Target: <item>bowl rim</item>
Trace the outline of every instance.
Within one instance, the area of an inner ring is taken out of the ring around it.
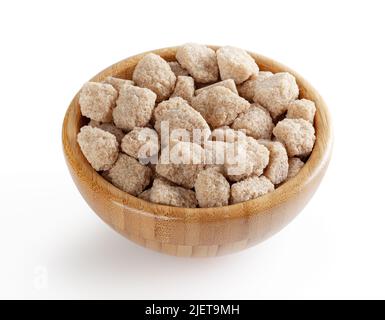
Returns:
[[[80,128],[80,122],[77,126],[70,123],[81,116],[78,102],[79,90],[68,107],[63,121],[62,132],[62,141],[64,154],[68,165],[74,173],[90,183],[98,184],[98,191],[108,194],[109,199],[119,205],[139,211],[143,213],[155,215],[159,218],[171,219],[196,220],[208,220],[215,221],[227,218],[238,218],[266,211],[281,205],[298,194],[319,175],[330,159],[333,141],[332,127],[330,113],[324,100],[308,81],[295,71],[280,63],[263,55],[247,51],[256,61],[261,71],[288,72],[294,75],[300,88],[300,97],[311,97],[316,104],[317,110],[314,122],[316,133],[316,141],[312,152],[304,166],[296,176],[285,182],[273,191],[258,198],[222,207],[202,208],[192,208],[176,207],[149,202],[129,194],[117,188],[95,171],[82,154],[76,140],[76,136]],[[125,68],[136,64],[145,54],[152,53],[160,55],[168,61],[176,61],[172,58],[179,46],[175,46],[147,51],[124,59],[106,68],[87,81],[101,81],[108,76],[115,76]],[[215,51],[221,46],[207,45]],[[274,65],[274,70],[270,67]]]

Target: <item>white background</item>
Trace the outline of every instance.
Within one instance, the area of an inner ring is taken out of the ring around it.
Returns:
[[[385,298],[385,235],[384,184],[385,56],[384,37],[385,25],[383,1],[206,1],[169,1],[2,1],[0,5],[0,122],[1,140],[0,163],[0,298],[114,298],[141,299],[244,298]],[[112,231],[88,207],[76,189],[67,170],[61,150],[61,123],[70,100],[83,83],[102,69],[124,58],[150,49],[178,45],[185,42],[194,42],[223,45],[229,44],[264,54],[289,66],[307,78],[319,91],[329,105],[334,123],[335,141],[333,157],[327,174],[315,196],[299,216],[280,233],[257,247],[229,256],[207,259],[189,259],[169,257],[138,247]]]

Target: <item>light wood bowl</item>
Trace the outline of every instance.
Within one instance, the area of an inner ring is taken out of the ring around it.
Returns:
[[[145,247],[171,255],[195,257],[217,256],[241,250],[254,245],[268,238],[286,226],[303,208],[315,192],[321,181],[327,168],[331,154],[332,140],[330,117],[325,102],[313,87],[297,73],[283,65],[259,54],[250,53],[261,69],[276,72],[288,71],[295,76],[300,89],[300,96],[314,101],[318,110],[315,117],[316,141],[312,154],[297,176],[283,184],[274,191],[257,199],[225,207],[209,208],[180,208],[150,203],[128,194],[116,188],[95,171],[86,160],[77,143],[76,138],[81,126],[85,124],[85,119],[81,117],[77,94],[69,106],[64,119],[62,131],[62,139],[65,158],[72,177],[78,189],[91,208],[95,211],[104,222],[129,239]],[[92,78],[91,81],[101,81],[108,76],[113,76],[130,79],[137,62],[147,53],[142,53],[119,62],[109,67]],[[176,47],[151,51],[170,61],[175,60]],[[211,48],[217,49],[216,45]]]

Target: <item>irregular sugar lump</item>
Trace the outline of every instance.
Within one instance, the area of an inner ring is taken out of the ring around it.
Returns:
[[[204,169],[204,151],[198,144],[186,142],[173,141],[171,144],[162,150],[159,162],[156,166],[156,173],[172,182],[188,189],[194,188],[195,181],[199,172]]]
[[[243,129],[247,135],[251,136],[256,139],[270,139],[273,131],[274,125],[273,121],[268,111],[262,107],[258,105],[252,105],[247,111],[239,115],[234,121],[232,125],[232,129],[238,130]]]
[[[98,171],[102,170],[106,170],[110,169],[115,162],[118,156],[119,150],[119,145],[115,136],[108,132],[98,128],[94,128],[90,126],[83,126],[77,136],[77,140],[82,152],[88,161],[94,169]]]
[[[305,156],[309,155],[313,148],[315,141],[315,132],[314,128],[311,123],[305,120],[301,119],[285,119],[277,123],[277,124],[273,131],[274,136],[284,144],[286,148],[289,157],[298,156]]]
[[[160,135],[162,132],[162,125],[166,126],[170,135],[170,139],[178,139],[173,134],[178,134],[178,128],[186,131],[188,141],[192,141],[194,137],[194,130],[201,130],[202,136],[200,142],[206,141],[211,133],[210,128],[206,121],[199,112],[198,112],[187,103],[187,101],[179,97],[175,97],[159,103],[154,112],[155,123],[154,128]]]
[[[203,83],[208,83],[213,82],[218,80],[218,65],[215,51],[203,45],[192,43],[188,43],[178,48],[176,54],[176,58],[179,63],[183,68],[187,70],[190,75],[198,82]]]
[[[245,50],[238,48],[229,46],[225,46],[218,49],[216,53],[217,57],[220,74],[222,80],[230,79],[234,80],[236,84],[240,84],[250,78],[253,74],[257,74],[259,70],[258,66],[254,60]]]
[[[153,183],[149,196],[149,200],[155,203],[173,206],[180,207],[193,208],[197,207],[197,201],[196,197],[195,192],[173,184],[169,182],[165,179],[156,178]]]
[[[156,97],[155,93],[148,89],[129,85],[125,85],[120,91],[119,97],[116,102],[116,106],[113,111],[113,120],[116,126],[124,130],[129,131],[136,127],[143,127],[149,124],[155,105]]]
[[[145,127],[146,128],[136,127],[134,129],[125,135],[121,142],[121,147],[122,151],[128,155],[137,159],[147,159],[152,157],[158,154],[159,148],[159,140],[157,132],[153,129]]]
[[[116,137],[118,143],[120,144],[125,134],[124,133],[121,129],[116,127],[113,123],[104,123],[98,122],[94,120],[91,120],[88,124],[89,126],[98,128],[108,132],[112,134]]]
[[[303,119],[308,121],[311,123],[313,123],[314,118],[316,110],[315,103],[312,101],[305,99],[299,99],[301,100],[296,100],[290,103],[289,104],[287,108],[287,118],[298,119]]]
[[[119,78],[108,76],[103,82],[111,85],[119,92],[121,88],[125,85],[134,85],[134,82],[131,80],[127,80]]]
[[[221,86],[217,86],[203,91],[193,98],[191,103],[193,108],[199,112],[211,127],[216,128],[227,125],[230,125],[240,113],[244,112],[249,109],[251,103],[239,96],[229,89]]]
[[[290,179],[296,176],[302,168],[304,166],[304,162],[299,158],[295,157],[291,158],[288,160],[289,166],[288,172],[287,179]]]
[[[181,76],[189,76],[189,74],[187,70],[181,67],[181,66],[178,62],[174,61],[173,61],[168,62],[168,63],[171,69],[174,73],[176,77]]]
[[[287,153],[284,146],[281,142],[277,141],[260,140],[259,143],[260,143],[267,147],[270,153],[269,156],[269,162],[267,166],[264,171],[264,175],[274,184],[276,185],[286,180],[288,173],[289,166]]]
[[[151,53],[149,53],[142,58],[138,63],[133,73],[133,80],[139,87],[143,87],[149,89],[155,93],[157,97],[156,100],[158,102],[168,98],[173,92],[176,81],[176,77],[169,64],[162,58],[158,55]]]
[[[180,97],[187,101],[187,102],[191,102],[191,100],[194,95],[195,91],[195,87],[194,80],[192,77],[186,76],[178,76],[177,79],[174,91],[171,97]]]
[[[208,168],[198,173],[197,178],[195,182],[195,190],[197,199],[200,207],[217,207],[229,205],[228,204],[230,196],[230,184],[223,175],[219,171],[214,168]]]
[[[83,86],[80,92],[79,97],[79,102],[80,108],[82,115],[87,117],[93,120],[101,122],[112,122],[112,110],[115,105],[118,94],[112,85],[108,84],[93,82],[86,82]]]
[[[261,71],[257,73],[259,74],[253,74],[250,78],[250,79],[246,81],[239,85],[238,85],[237,89],[239,93],[240,96],[248,100],[249,101],[253,101],[253,100],[255,93],[256,88],[259,84],[261,82],[269,77],[273,75],[273,73],[264,71]]]
[[[285,71],[281,73],[277,73],[273,75],[268,77],[259,83],[254,89],[254,94],[253,101],[263,106],[270,112],[271,116],[275,119],[286,112],[288,104],[298,98],[299,93],[299,89],[296,83],[295,77]]]
[[[106,175],[107,179],[114,185],[120,189],[132,195],[136,196],[140,194],[147,186],[150,182],[152,173],[150,168],[146,166],[141,164],[135,159],[127,155],[120,153],[118,158],[115,164],[109,170]]]
[[[250,200],[255,199],[274,190],[274,186],[271,181],[264,176],[259,177],[253,176],[242,181],[235,183],[231,186],[231,203],[234,204]]]

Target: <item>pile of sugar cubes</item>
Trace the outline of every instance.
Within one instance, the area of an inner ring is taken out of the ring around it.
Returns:
[[[108,77],[102,82],[88,82],[82,88],[79,97],[80,113],[89,119],[89,123],[81,128],[77,138],[81,150],[92,167],[119,189],[149,202],[178,207],[219,207],[254,199],[272,191],[299,172],[312,151],[316,138],[313,123],[316,107],[313,101],[299,98],[299,90],[294,76],[286,72],[276,73],[261,71],[252,57],[244,50],[229,46],[222,47],[216,50],[200,44],[189,43],[177,48],[176,61],[167,61],[152,52],[144,56],[135,67],[131,80]]]

